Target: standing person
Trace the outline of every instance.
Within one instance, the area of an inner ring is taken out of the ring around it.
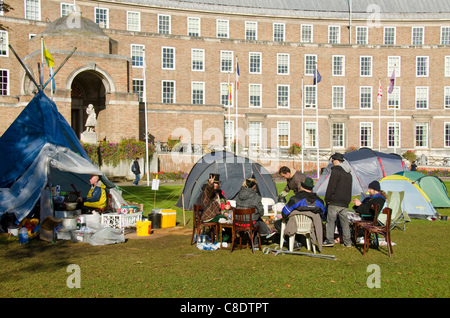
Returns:
[[[135,161],[133,163],[132,167],[132,171],[135,175],[135,179],[133,183],[137,187],[140,180],[140,176],[141,172],[140,173],[139,157],[136,157]]]
[[[345,160],[343,155],[339,153],[336,153],[331,156],[333,166],[331,169],[331,173],[324,200],[327,206],[326,238],[323,243],[323,246],[334,246],[334,235],[337,217],[339,217],[345,247],[351,247],[351,239],[350,230],[348,222],[348,215],[347,211],[352,197],[352,177],[350,167],[342,164]]]
[[[282,166],[279,170],[279,174],[286,179],[287,183],[281,195],[286,197],[290,190],[292,190],[296,195],[301,189],[301,183],[305,181],[306,177],[306,175],[301,172],[294,169],[291,169],[285,166]]]
[[[415,162],[416,161],[412,161],[410,169],[410,171],[417,171],[417,166]]]

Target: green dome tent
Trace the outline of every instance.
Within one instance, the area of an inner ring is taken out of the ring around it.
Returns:
[[[447,188],[442,180],[435,176],[425,175],[419,172],[409,171],[403,171],[395,173],[409,179],[413,183],[419,186],[426,194],[430,200],[434,208],[450,208],[450,199],[447,193]]]

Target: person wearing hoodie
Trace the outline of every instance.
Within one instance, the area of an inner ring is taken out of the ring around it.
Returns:
[[[261,218],[264,214],[264,208],[262,202],[262,197],[258,193],[257,186],[257,182],[254,178],[250,178],[245,180],[239,192],[236,197],[236,209],[255,208],[255,212],[252,216],[252,221],[253,219],[255,227],[260,228],[260,235],[263,237],[270,238],[275,232],[270,230],[266,223]],[[257,246],[258,244],[254,245]]]
[[[339,221],[341,226],[344,246],[351,247],[351,236],[348,221],[348,207],[350,203],[352,195],[352,177],[350,167],[342,164],[345,160],[343,155],[339,153],[335,153],[331,157],[333,165],[331,169],[331,173],[325,195],[325,202],[327,206],[326,238],[322,245],[325,246],[334,246],[334,235],[337,218],[339,217]]]
[[[307,177],[301,184],[300,192],[291,197],[288,203],[283,207],[282,212],[283,219],[275,221],[274,226],[278,233],[281,233],[281,224],[283,220],[288,218],[294,210],[300,210],[304,207],[316,207],[320,208],[322,213],[319,218],[323,219],[325,209],[324,202],[316,193],[312,192],[314,186],[314,182],[311,178]],[[294,245],[294,249],[300,249],[302,244],[295,239]],[[322,230],[322,225],[320,222],[320,230]]]
[[[94,210],[100,208],[105,208],[107,205],[107,201],[106,188],[104,184],[98,180],[101,178],[97,175],[92,175],[90,179],[90,183],[91,187],[86,197],[80,197],[76,200],[82,205],[82,209],[86,211],[89,210]]]
[[[282,196],[286,196],[289,192],[291,190],[296,194],[300,191],[301,187],[301,183],[306,180],[306,175],[303,173],[299,171],[292,169],[289,168],[285,166],[282,166],[279,170],[279,174],[286,179],[287,183],[282,193]]]

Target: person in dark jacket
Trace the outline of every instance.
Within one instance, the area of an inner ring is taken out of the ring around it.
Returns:
[[[351,238],[347,212],[352,196],[352,178],[350,166],[343,165],[344,160],[345,160],[343,155],[339,153],[336,153],[331,157],[333,165],[331,169],[331,173],[325,195],[325,202],[327,206],[326,238],[323,243],[323,246],[334,246],[334,235],[337,218],[339,217],[340,224],[342,229],[342,234],[344,242],[344,246],[351,247]]]
[[[270,238],[275,232],[270,230],[265,222],[261,218],[264,214],[264,208],[262,202],[262,198],[257,192],[257,182],[254,178],[250,178],[245,180],[241,188],[236,197],[236,209],[255,208],[255,212],[252,216],[252,221],[253,219],[255,227],[260,228],[260,235],[263,237]],[[259,244],[255,238],[255,240],[256,246]]]
[[[139,157],[137,157],[133,163],[132,167],[132,171],[135,175],[135,180],[133,181],[133,185],[138,186],[138,184],[140,180],[140,176],[141,172],[140,173]]]
[[[357,214],[361,216],[366,215],[364,216],[369,216],[368,219],[373,219],[375,215],[375,211],[371,209],[372,204],[378,204],[380,207],[380,211],[382,210],[386,200],[387,194],[382,190],[379,182],[375,180],[370,183],[368,187],[369,196],[365,197],[362,202],[358,199],[354,199],[352,202],[354,203],[353,209]]]

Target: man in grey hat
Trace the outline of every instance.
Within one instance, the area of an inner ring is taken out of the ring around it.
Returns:
[[[342,234],[344,242],[344,246],[351,247],[351,238],[347,212],[352,196],[352,177],[350,167],[346,165],[343,165],[344,157],[341,153],[336,153],[331,156],[333,166],[331,169],[331,173],[324,200],[327,205],[326,239],[324,239],[323,246],[334,246],[334,235],[337,218],[338,216],[342,230]]]

